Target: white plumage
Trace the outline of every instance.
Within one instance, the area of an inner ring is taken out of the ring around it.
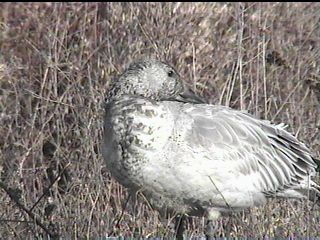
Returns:
[[[181,80],[173,68],[164,63],[150,59],[132,64],[112,85],[107,97],[103,151],[104,158],[111,173],[120,183],[132,190],[141,190],[153,206],[161,211],[167,209],[198,216],[207,213],[209,217],[217,217],[221,211],[231,211],[265,203],[267,197],[277,196],[302,198],[309,196],[311,200],[319,196],[319,186],[310,179],[315,173],[316,165],[309,149],[284,129],[283,125],[273,125],[266,121],[257,119],[248,113],[231,109],[227,107],[201,103],[199,99],[191,94],[186,95]]]

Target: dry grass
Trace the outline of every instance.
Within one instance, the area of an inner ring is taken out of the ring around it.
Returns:
[[[34,221],[39,220],[47,230],[68,239],[86,238],[101,239],[112,232],[118,236],[173,236],[173,230],[168,220],[160,219],[142,198],[134,207],[130,200],[119,226],[115,226],[127,197],[127,192],[109,176],[100,152],[103,116],[103,100],[110,79],[123,70],[128,63],[143,56],[155,56],[174,65],[188,84],[210,102],[248,110],[255,115],[271,120],[276,123],[284,122],[288,124],[288,129],[313,149],[314,156],[320,158],[320,82],[319,78],[320,48],[320,5],[316,3],[166,3],[30,3],[24,4],[0,3],[0,143],[0,170],[1,186],[12,194],[11,199],[4,190],[0,189],[0,235],[6,239],[45,238],[44,230]],[[312,208],[311,203],[298,201],[272,201],[264,207],[256,208],[220,220],[218,235],[223,236],[252,237],[283,237],[320,236],[320,214],[319,207]],[[204,218],[191,218],[187,227],[188,236],[201,236],[204,225]],[[29,215],[16,206],[14,199],[29,210]]]

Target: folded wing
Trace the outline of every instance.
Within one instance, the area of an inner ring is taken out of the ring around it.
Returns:
[[[188,104],[184,104],[184,111],[190,118],[191,124],[191,128],[184,136],[184,141],[193,144],[192,148],[199,149],[203,152],[207,152],[207,156],[212,159],[212,164],[219,163],[221,168],[222,176],[225,171],[226,181],[231,181],[230,178],[234,176],[234,185],[243,177],[253,182],[256,190],[270,196],[275,195],[287,197],[302,197],[307,193],[303,190],[310,189],[314,190],[319,187],[309,179],[314,175],[316,165],[307,147],[284,129],[283,125],[273,125],[266,121],[257,119],[245,112],[233,110],[224,106],[205,105],[199,104],[196,108]]]

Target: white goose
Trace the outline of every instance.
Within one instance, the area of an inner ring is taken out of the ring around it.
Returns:
[[[104,131],[103,155],[109,170],[116,180],[132,191],[141,190],[149,200],[152,206],[161,211],[166,209],[197,216],[205,214],[211,219],[216,219],[221,212],[234,211],[265,203],[268,197],[277,196],[291,198],[305,198],[309,196],[310,200],[320,199],[320,188],[311,178],[315,173],[316,164],[308,148],[285,130],[282,125],[273,125],[264,120],[260,120],[245,112],[231,109],[227,107],[201,103],[200,99],[184,89],[182,82],[174,69],[165,63],[152,59],[146,59],[133,64],[113,83],[106,99],[106,110]]]

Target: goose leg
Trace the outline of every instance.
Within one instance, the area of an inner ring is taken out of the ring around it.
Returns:
[[[218,224],[217,220],[220,216],[220,212],[213,208],[209,209],[207,209],[207,220],[204,232],[206,239],[207,240],[211,240],[215,239],[215,235],[218,229]]]
[[[176,240],[183,240],[183,235],[185,228],[186,217],[183,213],[182,215],[178,215],[175,219],[175,228],[176,236]]]
[[[205,230],[205,234],[206,240],[211,240],[215,239],[215,235],[218,227],[217,221],[212,220],[208,219],[206,223]]]

